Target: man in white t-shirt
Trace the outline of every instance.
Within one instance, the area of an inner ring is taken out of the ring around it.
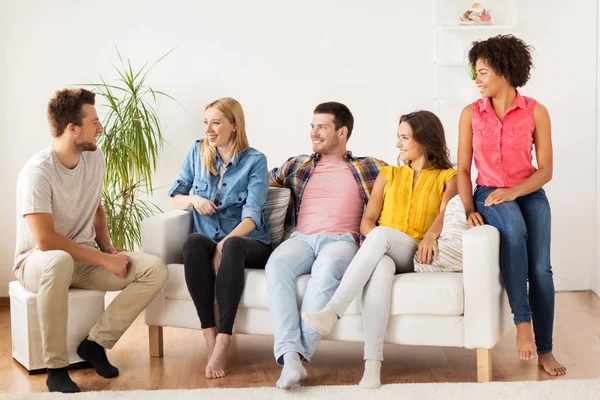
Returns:
[[[103,130],[95,108],[95,94],[85,89],[65,89],[56,93],[49,103],[47,114],[54,143],[30,158],[19,174],[17,185],[17,235],[14,271],[20,283],[28,290],[38,293],[38,310],[45,364],[48,371],[47,385],[50,391],[73,393],[81,391],[66,371],[69,361],[66,341],[67,333],[68,291],[69,287],[105,291],[121,290],[77,349],[78,355],[92,364],[98,374],[106,378],[116,377],[119,372],[107,359],[105,349],[111,349],[124,332],[164,285],[168,274],[165,264],[156,256],[119,250],[112,245],[107,226],[107,218],[101,202],[103,184],[106,168],[103,152],[97,149],[96,140]]]

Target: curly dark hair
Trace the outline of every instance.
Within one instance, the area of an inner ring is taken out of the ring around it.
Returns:
[[[439,118],[432,112],[424,110],[419,110],[400,117],[399,123],[405,122],[409,124],[413,132],[413,139],[420,145],[426,159],[429,163],[431,167],[438,169],[447,169],[452,168],[452,164],[450,160],[450,153],[446,143],[443,125]]]
[[[82,110],[84,104],[95,105],[95,93],[84,89],[65,89],[57,92],[49,101],[47,111],[47,116],[51,129],[52,136],[57,137],[61,136],[70,122],[77,126],[81,126],[84,116]]]
[[[513,88],[518,88],[524,86],[530,78],[530,71],[533,66],[531,52],[533,48],[522,40],[512,35],[498,35],[485,40],[472,42],[472,47],[469,52],[468,56],[471,67],[475,69],[477,60],[482,59],[499,75],[507,79]]]

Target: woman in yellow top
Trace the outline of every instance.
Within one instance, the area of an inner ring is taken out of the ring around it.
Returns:
[[[381,169],[373,188],[360,228],[366,239],[350,264],[335,294],[323,310],[316,313],[303,313],[302,318],[314,329],[323,335],[327,335],[355,298],[363,293],[363,320],[365,343],[365,371],[359,386],[367,388],[376,388],[380,386],[380,370],[383,357],[383,341],[389,314],[392,281],[395,274],[413,272],[415,251],[418,262],[430,264],[438,254],[437,239],[442,229],[445,208],[449,200],[457,194],[456,171],[451,165],[442,124],[436,115],[427,111],[419,111],[401,116],[398,131],[398,140],[396,145],[400,151],[399,159],[407,165],[397,167],[389,166]]]

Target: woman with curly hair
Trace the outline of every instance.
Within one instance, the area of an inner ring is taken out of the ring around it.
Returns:
[[[564,375],[567,369],[555,359],[552,353],[552,341],[555,299],[555,293],[550,260],[550,234],[551,214],[548,200],[542,187],[552,178],[553,163],[550,119],[547,109],[535,100],[521,95],[517,88],[524,86],[529,79],[532,65],[531,48],[520,39],[510,35],[499,35],[483,41],[475,41],[469,53],[469,63],[476,73],[475,81],[482,98],[465,107],[462,112],[459,125],[458,186],[470,228],[488,223],[500,231],[500,263],[506,289],[517,330],[517,351],[522,360],[538,359],[539,364],[549,375]],[[471,166],[473,157],[478,173],[474,195],[471,178]],[[532,164],[532,151],[535,144],[537,168]]]

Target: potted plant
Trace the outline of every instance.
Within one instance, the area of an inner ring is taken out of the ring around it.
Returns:
[[[100,74],[101,83],[87,84],[103,101],[102,107],[108,111],[103,120],[104,132],[99,138],[99,146],[105,155],[107,171],[103,191],[103,206],[107,215],[109,233],[115,247],[128,249],[132,249],[141,243],[140,224],[142,220],[161,210],[154,203],[139,199],[139,193],[149,194],[153,191],[152,176],[156,169],[158,155],[164,141],[160,122],[156,109],[157,97],[162,96],[174,99],[167,94],[156,90],[146,84],[146,78],[151,69],[174,49],[170,51],[149,67],[147,63],[139,69],[133,69],[129,58],[125,64],[117,48],[121,67],[114,67],[118,77],[114,83],[109,82]]]

